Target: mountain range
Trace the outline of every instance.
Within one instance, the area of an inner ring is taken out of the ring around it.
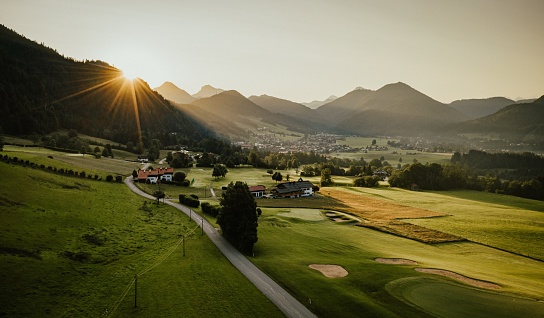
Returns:
[[[323,105],[331,102],[338,98],[338,97],[334,95],[330,95],[327,99],[320,101],[322,100],[315,100],[311,102],[301,103],[303,105],[309,107],[307,108],[315,109]]]
[[[139,116],[140,129],[150,135],[175,133],[180,135],[198,139],[217,134],[233,139],[242,139],[265,126],[278,133],[298,132],[303,133],[328,132],[363,135],[377,135],[418,136],[422,134],[476,132],[485,133],[496,132],[521,140],[544,140],[542,124],[544,108],[542,98],[530,103],[518,103],[502,97],[460,100],[446,105],[401,82],[388,84],[376,90],[358,88],[338,98],[332,97],[316,108],[277,97],[265,95],[246,97],[234,90],[226,91],[206,84],[200,91],[192,95],[168,81],[153,91],[143,80],[135,80],[131,87],[121,75],[121,71],[102,61],[77,61],[61,56],[54,50],[27,39],[2,26],[0,30],[0,112],[0,132],[16,135],[44,134],[61,129],[76,129],[81,132],[122,142],[134,139],[138,124],[135,118]],[[130,87],[136,88],[135,93],[131,94]]]

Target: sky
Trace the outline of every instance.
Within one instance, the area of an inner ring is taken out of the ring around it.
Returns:
[[[0,0],[0,23],[22,35],[77,60],[102,60],[144,80],[153,88],[169,81],[194,95],[205,84],[228,90],[234,89],[246,96],[265,94],[298,102],[323,100],[332,95],[341,96],[358,87],[376,90],[389,83],[402,82],[445,104],[458,99],[500,96],[516,99],[540,97],[544,91],[544,0],[331,0],[289,1],[279,0],[217,1],[195,0]]]

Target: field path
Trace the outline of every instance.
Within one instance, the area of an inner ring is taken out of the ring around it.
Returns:
[[[237,269],[244,275],[271,301],[288,317],[317,317],[285,290],[259,269],[222,237],[218,232],[208,221],[201,217],[196,213],[192,213],[188,207],[166,200],[165,203],[176,208],[184,213],[188,216],[203,229],[203,231],[218,248]],[[148,199],[155,200],[154,197],[142,191],[133,184],[132,180],[132,176],[125,178],[125,184],[135,193]]]

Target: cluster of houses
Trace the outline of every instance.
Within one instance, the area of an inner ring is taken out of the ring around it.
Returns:
[[[298,181],[294,182],[286,182],[278,184],[275,189],[271,189],[269,196],[266,195],[266,190],[265,186],[261,185],[253,186],[249,186],[249,190],[255,198],[271,197],[282,198],[295,198],[311,196],[313,195],[313,184],[309,181],[304,181],[301,177]]]
[[[309,181],[305,181],[299,178],[298,181],[281,183],[276,186],[276,188],[272,189],[268,195],[266,193],[266,187],[262,185],[253,186],[249,186],[249,190],[254,198],[260,198],[268,197],[287,198],[295,198],[311,196],[313,195],[313,184]],[[174,168],[160,168],[156,169],[151,169],[145,170],[139,169],[137,172],[137,181],[143,183],[157,184],[160,181],[172,181],[174,172]]]

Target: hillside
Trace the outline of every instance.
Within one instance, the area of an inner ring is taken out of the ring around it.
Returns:
[[[156,91],[168,100],[173,101],[177,103],[184,104],[189,104],[196,99],[184,90],[178,87],[174,84],[170,82],[165,82],[160,86],[153,89]]]
[[[326,121],[318,112],[303,105],[295,102],[266,95],[262,95],[260,96],[250,96],[248,99],[263,108],[273,113],[277,113],[282,114],[301,119],[306,120],[318,125],[320,124],[324,124]]]
[[[352,115],[360,111],[364,110],[363,107],[365,101],[372,95],[373,91],[365,89],[356,89],[333,101],[319,107],[315,110],[324,118],[327,118],[329,123],[335,125],[348,118]]]
[[[2,26],[0,30],[0,95],[0,126],[3,133],[14,135],[46,134],[61,129],[75,129],[79,132],[124,143],[131,141],[138,145],[140,140],[145,141],[175,132],[178,137],[188,140],[197,140],[211,133],[181,113],[160,95],[150,89],[147,83],[139,79],[132,82],[124,78],[121,71],[101,61],[91,61],[79,62],[62,56],[55,51],[29,40]]]
[[[494,113],[504,107],[516,103],[513,100],[502,97],[490,97],[492,98],[480,99],[472,99],[456,100],[449,104],[453,108],[467,115],[470,119],[474,119],[486,116]]]
[[[455,129],[459,132],[474,132],[490,134],[496,134],[504,138],[517,141],[530,142],[544,142],[544,96],[543,96],[531,103],[521,104],[515,104],[507,106],[495,113],[481,118],[457,125]]]
[[[229,90],[207,98],[195,100],[192,104],[223,119],[226,124],[240,127],[246,129],[255,129],[259,128],[255,120],[274,126],[279,125],[284,126],[293,131],[305,133],[311,133],[316,131],[316,127],[310,122],[306,120],[278,113],[271,112],[261,107],[234,90]],[[225,130],[219,133],[224,134]]]

